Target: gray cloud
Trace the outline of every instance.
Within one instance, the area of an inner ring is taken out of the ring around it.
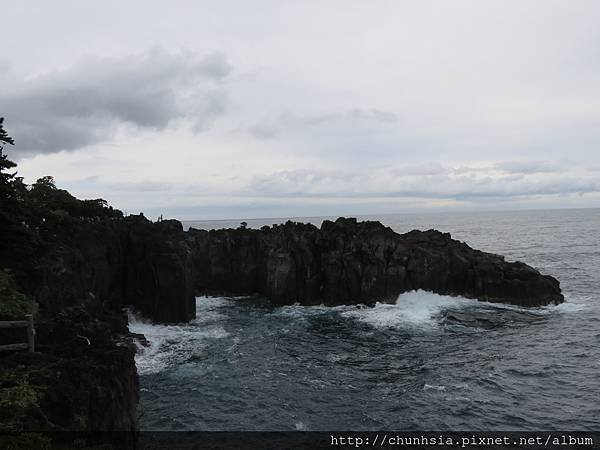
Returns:
[[[398,117],[395,113],[374,108],[367,109],[363,108],[354,108],[345,110],[319,114],[314,114],[300,115],[287,112],[282,113],[274,118],[266,118],[262,121],[255,124],[249,128],[250,134],[259,139],[271,139],[276,137],[283,132],[303,130],[335,124],[344,124],[350,126],[370,126],[394,124],[398,121]]]
[[[565,163],[556,161],[528,160],[530,161],[508,161],[496,163],[493,167],[499,170],[510,173],[521,174],[544,173],[553,173],[560,172],[565,170]]]
[[[0,94],[0,103],[11,125],[11,132],[17,143],[16,150],[17,156],[41,153],[51,153],[63,150],[74,150],[101,142],[110,141],[121,126],[130,126],[146,129],[163,130],[177,120],[185,120],[197,131],[206,128],[214,118],[224,113],[227,105],[227,96],[222,82],[232,70],[224,54],[213,54],[203,57],[184,52],[175,54],[167,53],[161,50],[154,50],[145,54],[123,58],[87,58],[64,70],[40,74],[32,78],[13,84],[12,89]]]
[[[483,208],[512,208],[517,204],[538,207],[599,206],[600,131],[599,36],[600,2],[586,1],[574,7],[571,2],[474,1],[438,2],[433,15],[429,2],[280,2],[268,0],[258,9],[254,2],[236,2],[236,15],[225,2],[214,2],[208,15],[204,2],[176,1],[170,9],[157,2],[104,0],[76,8],[67,0],[19,3],[19,7],[3,9],[3,32],[12,38],[0,57],[0,112],[18,145],[8,151],[14,156],[90,147],[96,150],[44,155],[19,160],[19,173],[29,182],[49,173],[60,183],[68,182],[76,195],[108,198],[115,206],[138,212],[152,207],[177,208],[194,205],[218,208],[229,198],[233,216],[261,216],[285,212],[267,205],[283,205],[287,214],[298,214],[301,204],[310,215],[346,205],[348,213],[398,211],[409,202],[415,209],[444,208],[476,203]],[[215,48],[222,49],[235,65],[235,72],[222,54],[201,56]],[[143,52],[153,45],[159,45],[167,51]],[[193,49],[193,53],[177,52],[180,47]],[[94,183],[84,177],[100,175]],[[168,157],[168,170],[160,163]],[[17,79],[23,73],[35,75]]]
[[[249,194],[277,197],[334,198],[402,198],[411,197],[427,199],[453,199],[512,198],[528,196],[540,196],[595,193],[600,192],[600,180],[592,174],[573,168],[564,168],[564,174],[558,175],[553,172],[509,173],[499,175],[496,169],[490,168],[456,174],[455,169],[433,163],[431,165],[383,168],[363,171],[325,171],[304,169],[278,172],[254,177],[247,187]],[[552,161],[540,166],[552,167]]]

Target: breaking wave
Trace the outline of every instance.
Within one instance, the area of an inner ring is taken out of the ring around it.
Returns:
[[[221,325],[219,321],[224,317],[220,310],[232,304],[233,300],[222,298],[198,297],[196,301],[196,319],[187,324],[167,325],[152,324],[132,312],[129,313],[129,331],[136,333],[143,334],[148,342],[148,346],[138,345],[135,359],[137,368],[140,374],[156,373],[185,362],[196,356],[201,356],[206,350],[211,340],[224,338],[229,335]]]
[[[420,327],[436,327],[439,323],[439,317],[443,311],[450,309],[461,309],[478,306],[478,301],[469,299],[435,294],[427,291],[419,290],[400,294],[395,304],[388,304],[378,303],[372,308],[353,309],[343,312],[341,316],[355,318],[376,327],[403,327],[407,326]]]

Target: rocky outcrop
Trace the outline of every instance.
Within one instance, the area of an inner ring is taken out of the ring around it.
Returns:
[[[63,431],[134,430],[136,421],[135,414],[138,397],[138,381],[126,319],[120,311],[123,306],[131,305],[153,321],[178,323],[195,317],[194,294],[263,294],[275,305],[298,303],[306,305],[371,304],[378,301],[394,301],[400,293],[417,289],[490,301],[535,306],[564,301],[558,281],[520,262],[507,262],[500,256],[475,250],[443,233],[432,230],[399,234],[377,222],[358,222],[352,218],[323,222],[321,227],[291,222],[255,230],[243,228],[207,231],[190,229],[185,233],[178,221],[149,222],[142,215],[94,221],[72,221],[44,231],[28,282],[29,295],[39,303],[42,319],[38,324],[37,353],[14,353],[3,358],[0,382],[3,398],[0,404],[0,431]],[[464,320],[453,315],[448,321]]]
[[[181,224],[177,221],[151,222],[140,215],[121,219],[110,219],[92,222],[80,221],[66,223],[45,234],[38,250],[38,257],[27,284],[29,293],[40,305],[45,315],[50,316],[70,306],[89,306],[102,305],[108,309],[117,310],[124,306],[132,306],[147,317],[157,322],[185,322],[195,317],[191,252],[187,245]]]
[[[125,253],[124,303],[131,305],[145,316],[157,322],[171,323],[188,321],[195,318],[195,300],[194,295],[191,251],[186,242],[184,232],[180,222],[173,220],[152,223],[139,216],[131,216],[126,219],[128,227],[128,242]]]
[[[519,262],[506,262],[502,256],[474,250],[464,243],[451,239],[450,235],[431,230],[399,234],[377,222],[358,222],[354,219],[340,218],[334,222],[325,220],[320,229],[312,225],[292,223],[254,230],[244,228],[206,231],[192,229],[188,231],[188,241],[193,251],[196,291],[205,293],[264,294],[275,304],[353,304],[395,300],[399,293],[421,288],[440,294],[457,295],[493,302],[501,302],[527,306],[536,306],[565,301],[557,280]]]
[[[377,222],[358,222],[354,219],[325,220],[320,229],[313,225],[290,222],[256,230],[243,228],[205,231],[192,229],[184,232],[180,222],[172,220],[152,223],[140,215],[94,222],[75,222],[58,229],[43,241],[33,281],[26,285],[33,287],[31,294],[48,314],[54,314],[67,306],[100,304],[114,311],[129,304],[155,322],[182,322],[195,318],[194,294],[264,295],[275,304],[352,304],[394,300],[400,293],[416,289],[489,301],[535,306],[564,301],[558,281],[520,262],[506,262],[502,256],[477,251],[443,233],[432,230],[399,234]]]
[[[29,296],[38,302],[44,316],[49,317],[56,315],[65,308],[77,305],[94,307],[101,305],[118,310],[122,304],[125,285],[124,280],[126,253],[128,245],[128,228],[122,219],[111,219],[104,221],[95,222],[79,221],[67,222],[43,232],[36,252],[37,256],[34,261],[29,280],[22,285],[28,290]]]
[[[31,261],[23,283],[28,295],[39,304],[39,313],[36,318],[36,353],[3,354],[0,377],[0,432],[21,431],[68,432],[63,436],[69,437],[72,432],[84,433],[83,437],[103,437],[96,431],[134,431],[136,427],[136,410],[139,394],[133,339],[127,328],[127,317],[122,311],[123,306],[132,306],[156,322],[182,322],[195,318],[191,252],[187,244],[181,224],[175,221],[153,223],[140,216],[132,216],[125,219],[115,218],[100,220],[66,220],[61,223],[52,223],[39,230],[35,259]],[[19,448],[44,447],[20,442]]]
[[[65,309],[50,319],[42,319],[37,324],[37,348],[35,353],[21,352],[3,355],[0,382],[3,398],[0,404],[0,432],[16,431],[73,432],[112,431],[136,431],[136,408],[139,396],[138,378],[133,356],[135,351],[127,335],[127,318],[123,315],[100,312],[97,308],[90,310],[78,307]]]

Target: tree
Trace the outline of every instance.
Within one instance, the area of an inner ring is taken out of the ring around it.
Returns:
[[[6,170],[16,167],[16,163],[7,159],[7,155],[4,154],[4,145],[7,144],[14,145],[14,139],[8,135],[3,126],[4,118],[0,116],[0,181],[3,185],[12,179],[16,175],[14,174],[5,173]]]
[[[22,203],[15,183],[16,171],[11,173],[7,171],[18,166],[13,161],[9,160],[7,156],[4,152],[4,146],[7,144],[14,145],[14,140],[8,134],[4,128],[4,118],[0,118],[0,269],[7,267],[13,267],[19,263],[19,259],[28,251],[28,231],[24,223],[24,208]]]

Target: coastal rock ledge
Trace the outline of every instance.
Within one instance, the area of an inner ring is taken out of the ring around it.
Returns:
[[[320,228],[313,225],[292,222],[259,229],[184,230],[181,223],[175,220],[152,222],[141,216],[130,216],[124,219],[76,223],[58,229],[39,250],[37,268],[29,283],[30,293],[48,316],[53,316],[66,307],[102,305],[116,312],[129,305],[154,322],[168,323],[187,322],[195,317],[195,295],[263,295],[276,305],[294,304],[311,305],[370,304],[395,301],[398,295],[411,290],[422,289],[436,293],[525,306],[540,306],[564,301],[558,281],[521,262],[506,262],[502,256],[474,250],[464,243],[451,239],[449,234],[431,230],[399,234],[378,222],[358,222],[354,219],[339,218],[335,221],[324,221]]]
[[[400,234],[376,221],[361,222],[350,218],[340,218],[335,221],[324,221],[320,229],[313,225],[292,222],[256,230],[244,228],[205,231],[193,229],[188,230],[186,238],[192,252],[195,291],[199,294],[263,294],[276,305],[294,304],[311,305],[369,304],[394,301],[400,293],[421,288],[439,294],[461,296],[485,301],[506,303],[524,306],[537,306],[560,303],[564,301],[558,281],[521,262],[506,262],[503,256],[482,252],[451,238],[450,234],[432,230]]]

